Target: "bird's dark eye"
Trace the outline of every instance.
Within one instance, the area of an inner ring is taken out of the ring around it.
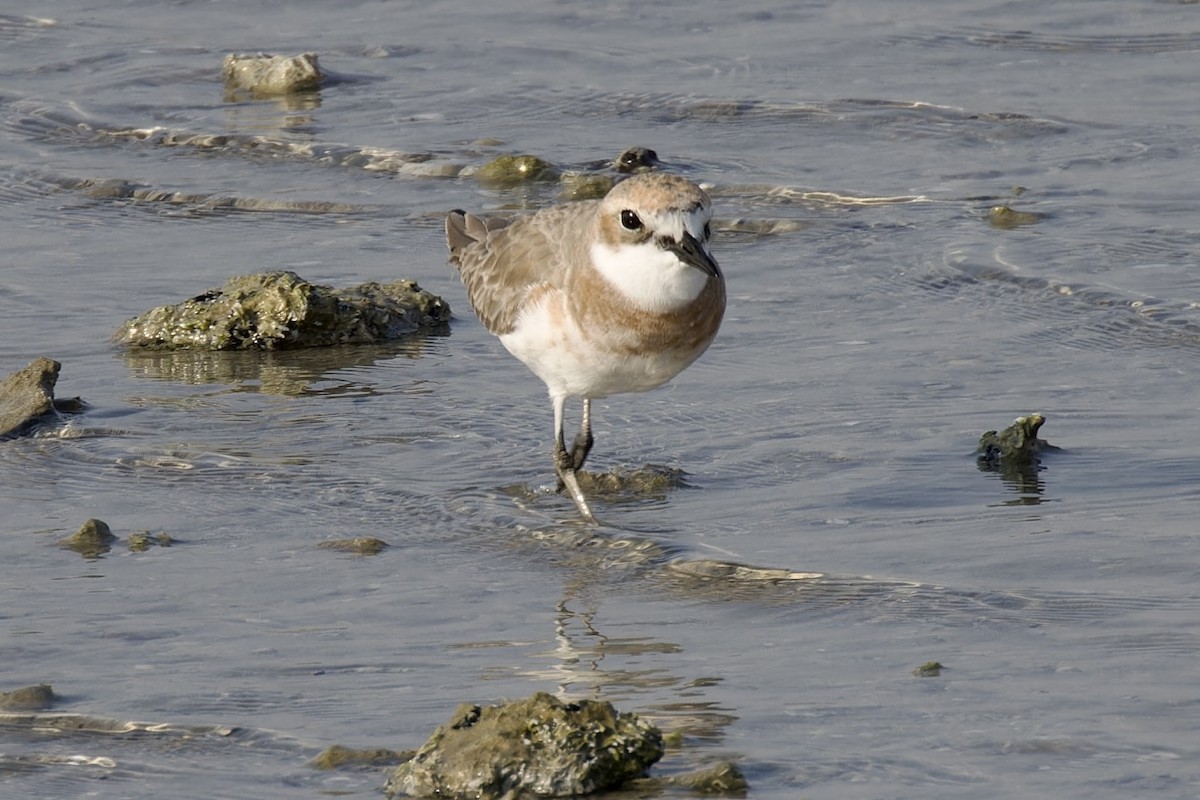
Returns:
[[[631,210],[627,209],[620,212],[620,220],[622,225],[626,230],[633,231],[640,231],[643,227],[643,223],[637,214]]]
[[[703,237],[706,242],[711,238],[711,227],[709,223],[705,223],[703,230]]]

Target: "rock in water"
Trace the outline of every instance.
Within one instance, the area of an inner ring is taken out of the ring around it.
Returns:
[[[569,797],[613,788],[642,774],[663,755],[662,735],[656,727],[633,714],[616,711],[610,703],[588,700],[565,703],[542,691],[527,699],[496,706],[461,705],[450,722],[438,728],[411,760],[395,769],[384,790],[389,794],[449,798]]]
[[[501,155],[481,167],[475,177],[483,184],[497,188],[510,188],[526,182],[553,181],[558,178],[558,170],[551,164],[533,155],[524,154],[520,155]]]
[[[0,709],[11,711],[42,711],[50,708],[55,698],[51,685],[47,684],[25,687],[9,692],[0,692]]]
[[[73,401],[55,401],[54,390],[62,365],[54,360],[43,357],[35,360],[25,367],[6,376],[0,383],[0,439],[18,436],[37,424],[39,419],[56,411],[78,411],[82,402],[77,399]]]
[[[977,457],[981,463],[993,466],[1003,463],[1012,464],[1037,464],[1037,455],[1043,451],[1059,449],[1038,438],[1038,432],[1045,421],[1045,416],[1036,413],[1016,418],[1010,426],[999,432],[993,430],[985,432],[981,437],[976,450]]]
[[[388,284],[368,283],[342,290],[311,284],[291,271],[278,271],[230,278],[225,285],[173,306],[160,306],[126,322],[113,337],[123,344],[156,349],[267,350],[339,344],[376,343],[408,334],[424,327],[435,327],[449,320],[451,310],[442,299],[421,289],[414,281],[396,281]]]
[[[59,543],[64,548],[73,550],[90,559],[96,559],[101,555],[110,551],[112,544],[118,540],[106,522],[98,519],[92,518],[86,521],[75,534]]]
[[[222,76],[230,90],[242,89],[259,95],[277,95],[317,89],[324,76],[318,65],[318,56],[310,52],[291,57],[265,54],[260,53],[255,55],[231,54],[225,57],[222,67]]]

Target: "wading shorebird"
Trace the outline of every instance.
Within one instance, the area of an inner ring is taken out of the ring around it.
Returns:
[[[450,261],[458,267],[472,306],[485,327],[547,385],[554,412],[553,458],[561,489],[566,488],[584,519],[596,522],[576,477],[592,447],[591,400],[619,393],[648,391],[667,382],[696,360],[715,338],[726,304],[725,278],[710,251],[711,199],[696,183],[672,174],[652,172],[635,175],[615,185],[603,199],[565,203],[517,218],[480,218],[455,209],[445,219]],[[564,443],[564,408],[567,398],[582,399],[582,425],[569,451]]]

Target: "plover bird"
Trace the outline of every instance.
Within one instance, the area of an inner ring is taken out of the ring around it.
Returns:
[[[648,391],[667,382],[698,358],[715,338],[726,305],[724,277],[710,251],[711,200],[697,184],[676,175],[650,171],[619,182],[603,199],[567,203],[515,218],[480,218],[455,209],[445,219],[450,261],[458,267],[472,305],[485,327],[547,385],[554,412],[553,458],[560,488],[566,488],[584,519],[596,521],[575,476],[592,449],[591,400],[619,393]],[[581,428],[568,451],[564,435],[564,408],[567,398],[582,399]]]

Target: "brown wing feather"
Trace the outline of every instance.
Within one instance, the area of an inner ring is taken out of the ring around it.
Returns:
[[[558,206],[543,210],[537,214],[513,219],[476,217],[460,211],[451,212],[446,221],[446,230],[451,262],[457,265],[473,307],[486,328],[495,335],[503,335],[512,331],[525,303],[546,288],[562,288],[565,283],[564,243],[574,244],[574,238],[564,227],[560,218],[579,213],[568,206]]]

